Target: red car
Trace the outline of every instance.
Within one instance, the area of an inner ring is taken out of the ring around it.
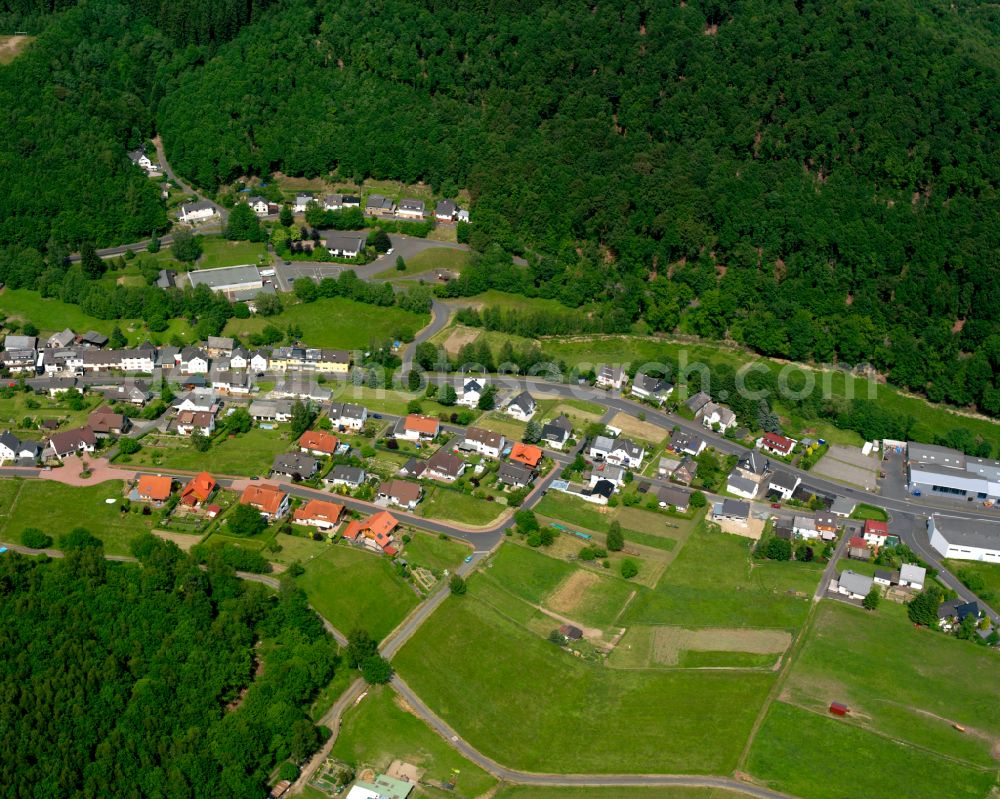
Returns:
[[[780,509],[782,507],[781,503],[771,503],[771,507],[776,509]]]

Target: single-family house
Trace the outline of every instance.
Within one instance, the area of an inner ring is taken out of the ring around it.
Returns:
[[[519,421],[528,422],[537,410],[537,403],[528,391],[522,391],[510,400],[505,409],[506,413]]]
[[[206,353],[197,347],[189,346],[183,348],[180,353],[180,367],[182,372],[186,374],[207,374],[209,370],[210,359]]]
[[[250,354],[248,350],[242,347],[235,347],[230,356],[230,368],[234,370],[243,370],[248,368],[250,363]]]
[[[233,337],[217,336],[208,336],[206,343],[207,354],[212,357],[231,356],[235,346]]]
[[[912,588],[918,591],[922,589],[926,579],[926,568],[913,564],[906,563],[901,565],[899,579],[899,585]]]
[[[603,505],[607,505],[614,492],[615,488],[614,484],[607,480],[599,480],[587,490],[580,494],[581,498],[594,504]]]
[[[309,203],[314,201],[314,197],[310,194],[306,193],[300,193],[295,196],[293,207],[293,213],[305,213]]]
[[[782,435],[772,432],[767,432],[756,441],[756,446],[763,451],[780,456],[787,456],[791,454],[796,444],[794,440]]]
[[[599,387],[611,390],[621,390],[628,380],[628,376],[623,367],[619,366],[603,365],[598,368],[595,384]]]
[[[8,430],[0,434],[0,463],[11,461],[19,464],[32,465],[38,460],[42,453],[42,448],[40,444],[34,441],[20,439]]]
[[[666,508],[673,507],[678,511],[682,513],[686,512],[689,506],[691,493],[675,486],[659,486],[656,493],[658,504],[661,508]]]
[[[397,550],[394,544],[393,534],[398,526],[398,522],[388,511],[380,511],[362,521],[351,521],[343,531],[343,536],[346,540],[363,545],[370,549],[384,552],[390,555],[395,555]]]
[[[661,405],[669,398],[674,386],[663,378],[657,377],[640,372],[634,376],[630,391],[633,396]]]
[[[180,499],[181,504],[190,507],[197,507],[207,502],[215,491],[217,487],[217,481],[207,472],[203,471],[194,476],[183,488]]]
[[[704,406],[711,401],[711,396],[705,392],[698,392],[689,398],[684,402],[684,406],[696,417]]]
[[[97,438],[93,431],[85,427],[53,433],[50,438],[43,452],[45,458],[53,457],[61,460],[73,454],[85,452],[94,452],[97,445]]]
[[[68,347],[74,343],[77,335],[69,328],[63,329],[63,331],[52,334],[46,341],[45,347],[50,348],[63,349]]]
[[[458,210],[457,204],[452,199],[446,199],[437,203],[435,210],[435,220],[443,222],[451,222],[455,220]]]
[[[644,448],[625,438],[614,439],[604,436],[597,436],[592,443],[589,451],[590,457],[596,461],[603,461],[635,470],[640,468],[645,454]]]
[[[660,456],[658,463],[657,472],[659,477],[669,477],[680,464],[681,460],[680,458],[665,456]]]
[[[864,539],[868,545],[877,549],[883,547],[890,536],[887,522],[868,519],[864,522],[863,535]]]
[[[372,194],[368,196],[365,205],[365,214],[375,216],[385,216],[392,215],[395,210],[395,203],[389,198],[379,194]]]
[[[110,402],[122,402],[141,407],[151,400],[153,395],[147,383],[141,380],[128,380],[122,383],[101,389],[101,394]]]
[[[759,489],[759,483],[754,480],[747,477],[738,468],[734,468],[727,478],[726,491],[744,499],[753,499],[756,495]]]
[[[284,477],[294,480],[303,480],[311,478],[319,469],[319,461],[313,456],[299,452],[277,454],[274,458],[270,473],[271,477]]]
[[[339,444],[337,437],[326,431],[315,431],[309,430],[304,432],[298,441],[299,448],[301,453],[306,453],[321,457],[328,456],[332,456],[336,451]]]
[[[289,511],[289,495],[282,490],[278,486],[266,483],[253,483],[244,489],[239,503],[253,507],[263,516],[270,521],[281,518]]]
[[[196,432],[209,437],[215,429],[215,414],[210,411],[181,411],[177,417],[175,428],[178,435],[183,436],[189,436]]]
[[[411,198],[401,198],[396,212],[398,216],[417,219],[423,219],[425,212],[425,204],[422,200]]]
[[[892,585],[894,580],[894,573],[888,570],[881,569],[877,569],[874,574],[873,580],[875,585],[878,585],[884,587],[888,587]],[[896,580],[898,580],[898,572],[896,575]]]
[[[734,412],[726,406],[710,401],[701,408],[698,414],[704,427],[714,429],[724,433],[736,425],[736,416]]]
[[[848,557],[854,559],[863,560],[867,561],[870,557],[870,551],[867,543],[864,538],[855,536],[849,539],[848,544]]]
[[[437,437],[440,431],[440,422],[436,419],[418,414],[410,414],[396,422],[394,429],[394,434],[397,439],[409,441],[430,441]]]
[[[517,462],[532,469],[536,469],[544,457],[542,449],[535,445],[518,442],[514,444],[509,456],[509,460],[513,462]]]
[[[815,539],[819,537],[819,533],[816,528],[815,523],[815,517],[807,515],[795,515],[793,518],[793,531],[798,538],[809,540]]]
[[[625,484],[625,469],[620,466],[605,462],[597,462],[589,474],[589,483],[592,487],[599,481],[606,480],[612,483],[619,488]]]
[[[351,362],[351,354],[348,350],[340,349],[321,348],[307,350],[307,355],[312,361],[313,368],[317,371],[328,374],[339,374],[344,375],[348,373]]]
[[[419,484],[403,480],[393,479],[381,485],[378,491],[378,498],[389,503],[411,511],[415,509],[422,497],[422,488]]]
[[[325,211],[335,211],[343,209],[343,195],[338,193],[333,194],[328,194],[324,196],[322,205]]]
[[[784,501],[789,500],[802,481],[798,476],[783,470],[776,470],[767,478],[768,492],[773,492]]]
[[[35,350],[28,350],[4,350],[0,355],[0,364],[10,372],[15,374],[36,373],[37,367],[38,356]]]
[[[338,428],[354,430],[361,430],[364,426],[368,416],[367,410],[363,405],[348,403],[333,403],[330,408],[328,416],[332,424]]]
[[[573,430],[571,422],[563,415],[560,416],[550,421],[543,426],[541,436],[541,440],[546,442],[552,448],[561,450],[566,443],[571,438]]]
[[[816,529],[824,540],[832,540],[836,537],[839,527],[836,516],[828,511],[817,511],[814,515],[814,520]]]
[[[333,392],[310,378],[301,376],[295,376],[285,378],[277,383],[270,396],[274,398],[309,400],[321,403],[330,401]]]
[[[837,517],[846,518],[852,514],[857,503],[853,500],[842,496],[836,496],[829,509],[830,513]]]
[[[700,454],[707,447],[707,443],[699,435],[678,430],[673,433],[668,444],[668,449],[678,454],[688,455],[695,457]]]
[[[354,195],[342,195],[341,199],[342,207],[345,208],[361,208],[361,198]]]
[[[473,408],[477,407],[486,385],[485,375],[480,377],[465,377],[460,384],[458,394],[458,404],[468,407]]]
[[[670,479],[683,485],[691,485],[697,474],[698,468],[698,462],[686,454],[672,473]]]
[[[269,366],[270,355],[270,351],[258,349],[252,352],[249,359],[249,369],[257,374],[261,374],[267,371]]]
[[[735,523],[742,526],[748,525],[750,516],[751,508],[750,503],[732,499],[725,499],[713,505],[712,519],[716,521],[725,521]]]
[[[364,468],[355,466],[339,464],[334,466],[324,479],[324,484],[328,486],[345,486],[349,488],[358,488],[366,481],[367,474]]]
[[[367,239],[366,234],[348,231],[324,231],[320,233],[320,241],[332,256],[342,258],[355,258],[365,250]]]
[[[426,468],[426,460],[414,458],[410,458],[406,462],[398,471],[400,475],[418,478],[422,475]]]
[[[265,198],[258,195],[248,196],[246,202],[250,209],[259,217],[265,217],[271,213],[271,205]],[[274,204],[276,208],[278,206]]]
[[[461,448],[475,452],[489,458],[495,459],[499,458],[506,444],[506,439],[502,434],[476,427],[468,427],[465,433]]]
[[[105,406],[97,409],[88,415],[88,426],[98,438],[106,438],[113,435],[121,435],[130,429],[131,423],[128,417],[115,412],[110,408]]]
[[[441,449],[432,455],[427,461],[423,477],[448,482],[452,482],[458,479],[464,472],[466,465],[464,460]]]
[[[138,501],[160,506],[170,498],[173,479],[169,476],[145,474],[139,477],[136,485],[135,494]]]
[[[37,347],[38,338],[35,336],[12,334],[7,334],[4,339],[3,349],[8,351],[15,350],[28,350],[35,351]]]
[[[104,348],[109,342],[109,337],[96,331],[91,330],[84,333],[79,337],[79,342],[83,347],[98,348]]]
[[[498,482],[503,485],[515,489],[524,488],[530,486],[534,479],[535,473],[532,469],[518,463],[512,463],[508,461],[500,464],[498,471]]]
[[[188,224],[210,220],[218,215],[216,208],[210,201],[198,201],[193,203],[181,204],[180,209],[179,218],[181,222]]]
[[[955,599],[942,603],[939,607],[938,611],[939,625],[946,630],[950,630],[955,626],[961,623],[966,617],[971,615],[975,618],[980,617],[980,611],[977,601],[967,602],[961,599]]]
[[[249,412],[253,420],[261,422],[286,422],[290,420],[293,408],[293,401],[286,399],[278,400],[255,400],[250,403]]]
[[[870,576],[858,574],[851,570],[846,570],[840,574],[838,581],[838,593],[855,600],[863,600],[871,590],[875,580]]]
[[[325,500],[311,499],[294,511],[292,519],[294,523],[314,527],[321,530],[327,531],[335,527],[339,522],[344,509],[343,505]]]

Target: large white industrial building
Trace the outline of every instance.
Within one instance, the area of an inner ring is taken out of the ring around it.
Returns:
[[[932,515],[928,521],[927,528],[931,546],[944,557],[952,559],[981,561],[1000,564],[1000,521],[965,518],[938,513]]]

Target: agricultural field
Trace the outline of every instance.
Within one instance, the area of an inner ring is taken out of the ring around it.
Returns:
[[[836,722],[981,767],[996,769],[1000,742],[1000,720],[995,711],[1000,705],[1000,684],[996,654],[984,648],[931,631],[912,627],[902,606],[884,601],[874,614],[837,602],[823,602],[793,663],[782,694],[783,700],[804,710],[823,714],[832,700],[848,705],[851,715]],[[954,730],[953,724],[963,725],[965,733]]]
[[[256,265],[266,258],[266,248],[264,244],[244,241],[229,241],[220,237],[212,236],[202,236],[201,241],[203,253],[197,263],[196,269],[207,269],[239,265],[251,264]]]
[[[582,427],[590,423],[599,421],[607,410],[595,402],[569,398],[560,398],[558,399],[543,399],[537,402],[538,408],[534,419],[539,421],[555,418],[561,414],[565,414],[577,426]]]
[[[120,509],[124,485],[121,480],[113,480],[91,486],[77,487],[47,480],[31,480],[1,479],[0,537],[6,542],[19,543],[21,532],[28,527],[37,527],[54,538],[57,548],[59,536],[79,526],[83,526],[103,541],[106,553],[112,555],[126,555],[130,553],[129,544],[137,536],[152,529],[155,516],[145,516],[137,512],[122,513]],[[112,504],[106,503],[107,498],[117,500]]]
[[[346,712],[332,753],[334,757],[354,765],[356,770],[366,766],[384,772],[394,760],[399,759],[423,769],[422,781],[445,782],[455,781],[454,796],[470,799],[480,796],[496,784],[496,779],[464,758],[420,719],[408,712],[388,686],[371,687],[363,701]],[[413,796],[427,796],[420,787]]]
[[[389,558],[342,543],[315,542],[279,534],[278,543],[294,551],[305,568],[304,574],[297,578],[298,584],[305,590],[311,605],[345,635],[355,628],[364,628],[379,641],[400,623],[418,603],[417,594],[396,572]]]
[[[236,475],[255,476],[269,473],[275,454],[288,450],[291,444],[291,435],[287,428],[280,427],[270,430],[255,427],[246,433],[231,437],[224,435],[214,438],[210,447],[206,452],[198,452],[187,438],[172,435],[150,434],[141,439],[142,449],[133,455],[119,457],[116,462],[138,468],[164,468],[195,471],[206,470],[218,475]]]
[[[713,627],[691,629],[663,625],[630,627],[608,659],[608,665],[617,668],[697,668],[701,667],[758,668],[772,668],[779,658],[791,646],[791,635],[787,630]]]
[[[465,526],[478,527],[488,525],[493,522],[506,510],[506,506],[469,495],[458,490],[436,487],[426,488],[424,500],[417,507],[417,513],[423,517],[451,521]]]
[[[376,275],[376,278],[387,279],[412,276],[436,269],[441,268],[460,273],[469,262],[470,255],[468,251],[446,247],[433,247],[424,250],[405,260],[405,270],[398,270],[394,266]]]
[[[513,442],[521,441],[528,423],[519,421],[501,411],[491,411],[477,421],[476,425],[501,434]]]
[[[269,324],[283,330],[293,324],[302,329],[302,340],[314,347],[355,349],[367,347],[373,342],[380,343],[395,337],[409,339],[430,321],[429,314],[412,313],[397,307],[380,307],[358,302],[342,297],[322,298],[310,303],[294,303],[287,295],[282,297],[286,307],[281,313],[270,317],[256,317],[248,319],[229,319],[224,333],[245,338],[252,333],[259,333]]]
[[[870,799],[943,799],[986,799],[995,783],[995,770],[975,769],[819,712],[813,712],[779,701],[771,706],[754,742],[746,770],[772,788],[805,799],[843,799],[848,796]]]
[[[626,611],[623,622],[625,626],[668,624],[682,627],[694,624],[711,627],[748,627],[794,629],[802,625],[823,568],[821,564],[754,560],[750,553],[753,542],[744,537],[722,533],[701,520],[653,590],[642,592]]]
[[[490,587],[474,575],[466,597],[449,597],[400,652],[393,663],[417,694],[479,750],[509,767],[538,771],[664,773],[727,773],[733,770],[756,715],[772,683],[773,675],[756,672],[688,671],[618,671],[572,656],[479,599],[480,586]],[[573,724],[566,724],[566,714],[553,708],[571,709]]]
[[[668,435],[669,431],[663,427],[650,422],[642,421],[630,414],[619,412],[611,420],[609,424],[621,430],[623,436],[647,442],[655,446],[661,443]]]

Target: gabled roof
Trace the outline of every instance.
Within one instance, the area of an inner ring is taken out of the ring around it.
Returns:
[[[417,484],[402,480],[394,479],[380,487],[379,493],[403,504],[408,504],[412,502],[416,502],[421,497],[421,487]]]
[[[339,443],[337,437],[326,431],[312,431],[310,430],[303,433],[298,442],[300,447],[325,453],[331,455],[336,451]]]
[[[599,495],[608,499],[611,497],[614,492],[614,484],[607,480],[598,480],[590,490],[590,495]]]
[[[533,468],[536,467],[543,457],[543,453],[542,449],[534,445],[519,442],[514,445],[510,453],[509,460],[522,463]]]
[[[900,580],[911,582],[916,582],[923,583],[926,578],[926,568],[915,564],[906,563],[901,565],[900,572]]]
[[[536,402],[529,392],[523,391],[517,395],[508,403],[508,407],[518,408],[525,413],[531,412],[536,406]]]
[[[417,414],[410,414],[405,417],[404,424],[404,429],[426,435],[436,435],[439,429],[439,423],[437,419]]]
[[[202,502],[208,499],[217,486],[216,480],[207,472],[203,471],[194,476],[187,484],[182,491],[181,496],[182,500],[192,500],[196,502]]]
[[[867,519],[864,524],[864,534],[869,535],[887,536],[889,533],[887,523],[882,521]]]
[[[501,434],[481,428],[473,427],[468,427],[464,437],[466,441],[473,441],[487,447],[498,448],[502,445],[504,438]]]
[[[333,524],[339,521],[340,517],[344,510],[344,505],[317,499],[310,499],[305,505],[296,509],[293,515],[293,521],[321,521]]]
[[[264,512],[272,515],[277,513],[286,496],[285,492],[274,485],[263,483],[256,483],[246,487],[240,499],[240,503],[250,505]]]
[[[438,451],[428,459],[426,463],[428,471],[432,470],[438,473],[446,475],[450,477],[457,477],[461,472],[465,462],[460,458],[447,452],[442,449]]]
[[[327,476],[327,480],[340,480],[349,483],[358,483],[365,479],[365,471],[362,467],[346,465],[336,465]]]
[[[88,428],[78,428],[65,431],[53,433],[50,439],[49,444],[52,450],[58,453],[68,452],[76,449],[82,444],[89,446],[96,446],[97,440],[92,430]]]
[[[783,453],[787,453],[791,451],[795,443],[792,439],[776,433],[770,432],[766,432],[762,437],[764,445]]]
[[[318,469],[319,464],[316,458],[311,455],[297,452],[277,454],[272,462],[272,471],[287,474],[295,474],[307,477],[313,475]]]
[[[500,464],[498,471],[498,478],[499,482],[511,485],[526,485],[530,483],[534,474],[531,469],[516,463],[505,462]]]
[[[758,489],[758,484],[744,476],[734,469],[727,477],[727,485],[744,493],[755,493]]]
[[[542,433],[542,438],[548,440],[565,441],[572,433],[572,423],[563,415],[560,416],[550,421],[543,426]]]
[[[849,549],[868,549],[868,544],[865,539],[860,537],[854,536],[849,539],[848,544]]]
[[[776,470],[769,479],[769,485],[775,486],[782,489],[793,490],[798,486],[800,479],[796,476],[784,470]]]
[[[858,595],[867,595],[871,589],[874,582],[872,577],[855,573],[851,570],[846,570],[839,576],[839,585],[851,593]]]

